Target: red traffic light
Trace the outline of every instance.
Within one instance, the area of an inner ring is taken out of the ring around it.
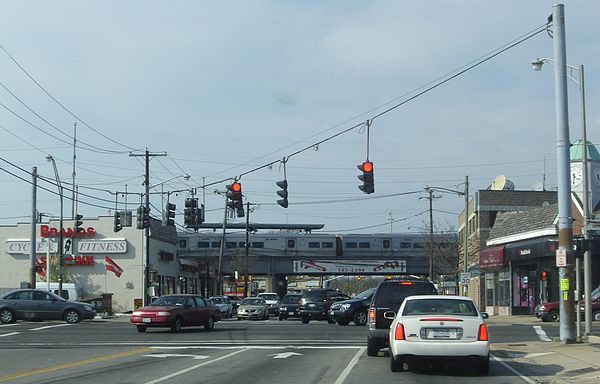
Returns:
[[[231,186],[231,190],[234,192],[240,192],[241,190],[241,184],[238,182],[233,182]]]
[[[542,271],[540,275],[540,277],[542,281],[546,281],[548,277],[548,271]]]
[[[373,171],[373,163],[368,161],[367,161],[362,164],[362,170],[367,173],[369,173]]]

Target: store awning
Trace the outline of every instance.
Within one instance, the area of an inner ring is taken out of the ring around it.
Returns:
[[[198,267],[198,263],[197,261],[193,261],[185,259],[179,259],[180,263],[180,265],[184,266],[189,266]]]
[[[507,266],[507,263],[504,252],[505,246],[504,245],[500,246],[496,246],[490,247],[485,248],[480,251],[480,258],[479,260],[480,270],[494,270],[503,268]]]

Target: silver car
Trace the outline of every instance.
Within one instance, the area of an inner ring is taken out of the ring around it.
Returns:
[[[237,319],[241,320],[244,318],[253,318],[267,320],[269,319],[269,311],[268,306],[264,298],[258,297],[250,297],[242,300],[238,308],[237,313]]]
[[[38,320],[63,320],[69,323],[77,323],[83,319],[91,319],[95,317],[96,312],[90,304],[68,301],[57,295],[49,291],[34,289],[19,289],[0,295],[0,321],[3,323],[13,323],[17,320],[25,320],[29,321]]]

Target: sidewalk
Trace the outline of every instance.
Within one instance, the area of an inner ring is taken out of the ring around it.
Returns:
[[[600,382],[600,336],[590,336],[584,338],[582,342],[566,344],[559,340],[554,340],[546,342],[541,341],[530,343],[492,343],[492,353],[494,359],[511,368],[518,374],[525,376],[524,380],[530,383],[577,383],[588,384]],[[504,325],[521,324],[542,325],[541,321],[533,316],[491,316],[488,320],[489,325]]]

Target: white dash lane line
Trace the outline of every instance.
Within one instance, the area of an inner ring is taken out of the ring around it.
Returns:
[[[41,327],[35,328],[30,329],[30,331],[35,331],[47,329],[51,328],[60,327],[69,326],[73,324],[65,323],[65,324],[61,324],[45,326]]]
[[[22,332],[11,332],[13,333],[1,334],[0,333],[0,337],[5,337],[19,334]]]
[[[536,333],[541,341],[548,342],[552,341],[546,334],[541,327],[542,326],[533,326],[534,329]]]
[[[497,357],[493,355],[491,355],[492,358],[496,361],[497,361],[504,366],[513,373],[520,378],[530,384],[537,384],[537,382],[524,375],[503,361],[502,360],[502,359]]]
[[[362,346],[352,359],[347,366],[342,372],[338,378],[334,383],[335,384],[342,384],[344,381],[349,375],[352,370],[356,365],[357,364],[360,357],[364,352],[366,348]]]

